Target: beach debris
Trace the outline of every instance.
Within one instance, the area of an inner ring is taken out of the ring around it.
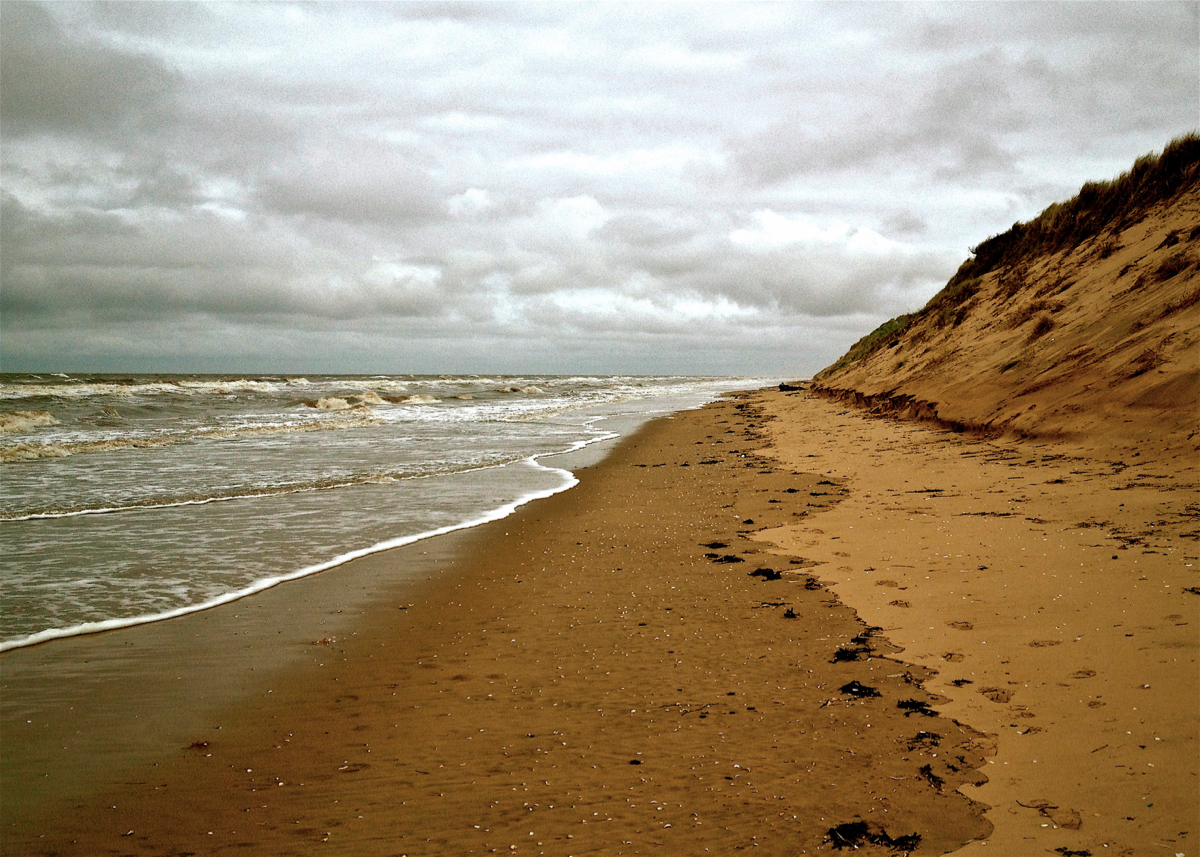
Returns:
[[[936,747],[940,745],[942,738],[941,734],[920,730],[913,737],[909,742],[908,747],[910,751],[919,748],[923,749]]]
[[[792,619],[799,618],[797,613],[795,612],[793,608],[789,607],[785,610],[784,618]]]
[[[931,708],[929,702],[919,700],[911,698],[906,700],[901,700],[897,702],[897,707],[904,710],[906,717],[914,713],[930,717],[937,717],[938,713]]]
[[[950,683],[957,687],[962,687],[969,684],[973,684],[973,681],[969,679],[960,678],[954,680]]]
[[[808,577],[805,582],[804,587],[807,590],[814,591],[823,589],[825,586],[813,577]]]
[[[881,695],[876,689],[862,684],[857,679],[852,681],[840,687],[838,692],[857,698],[875,698]]]
[[[712,554],[705,554],[706,558],[712,559],[714,563],[722,564],[739,563],[744,562],[744,559],[735,555],[719,555],[714,553]]]
[[[917,832],[894,838],[889,835],[885,829],[879,828],[877,832],[872,831],[872,827],[863,821],[854,821],[841,824],[830,828],[826,836],[836,850],[848,848],[857,850],[860,845],[869,844],[877,845],[902,853],[907,853],[917,848],[922,838]]]
[[[188,749],[199,750],[206,750],[209,746],[209,742],[205,740],[200,740],[193,742],[189,745]]]
[[[937,791],[941,792],[944,785],[944,779],[933,773],[931,764],[925,764],[919,770],[920,776],[929,782]]]
[[[1086,849],[1070,849],[1064,846],[1054,849],[1054,853],[1061,855],[1061,857],[1092,857],[1092,853]]]
[[[857,647],[841,647],[836,650],[830,663],[836,663],[856,661],[862,659],[862,656],[870,656],[871,652],[871,648],[864,646]]]
[[[715,550],[716,550],[728,547],[728,544],[720,541],[712,541],[714,542],[705,543],[700,546]]]
[[[756,577],[760,577],[766,580],[778,580],[782,578],[782,574],[779,572],[769,568],[760,567],[754,571],[749,573],[749,576]]]

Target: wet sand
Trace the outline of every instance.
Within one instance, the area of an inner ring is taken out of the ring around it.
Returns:
[[[599,464],[579,470],[580,486],[429,551],[429,572],[406,574],[401,550],[278,589],[271,621],[288,630],[284,662],[269,665],[270,634],[221,653],[231,682],[259,663],[262,675],[158,740],[158,752],[127,757],[26,814],[13,814],[5,769],[4,854],[216,854],[718,853],[753,847],[774,854],[824,853],[850,843],[875,852],[1020,854],[1091,849],[1091,854],[1191,853],[1196,807],[1197,608],[1194,529],[1195,479],[1149,466],[1117,469],[1097,459],[1028,445],[1007,446],[868,417],[807,395],[765,392],[651,423]],[[364,591],[343,614],[333,614],[339,579]],[[308,620],[288,625],[289,598],[315,606]],[[371,594],[367,572],[392,575],[393,583]],[[103,645],[134,641],[148,629],[129,629]]]

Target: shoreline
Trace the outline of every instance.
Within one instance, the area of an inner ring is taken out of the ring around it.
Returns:
[[[483,527],[372,556],[240,603],[291,615],[284,594],[308,604],[279,664],[251,677],[255,657],[236,638],[259,619],[228,633],[242,696],[212,704],[181,738],[161,741],[158,753],[91,777],[88,798],[64,800],[18,828],[5,810],[4,841],[25,853],[306,852],[330,845],[339,853],[713,853],[751,846],[782,854],[824,853],[840,842],[880,842],[922,853],[1028,853],[1030,849],[1131,853],[1169,845],[1191,854],[1187,796],[1195,793],[1196,597],[1185,588],[1183,517],[1151,539],[1132,530],[1134,519],[1183,498],[1193,472],[1172,477],[1180,489],[1134,479],[1060,445],[987,442],[873,417],[800,393],[758,391],[649,422],[599,462],[575,470],[580,485]],[[1124,550],[1147,580],[1128,580],[1127,567],[1086,580],[1111,595],[1080,618],[1095,627],[1134,583],[1147,595],[1132,630],[1089,631],[1082,645],[1062,631],[1084,592],[1077,584],[1045,594],[1064,557]],[[985,543],[1002,575],[957,568]],[[1040,604],[1014,603],[1004,585],[1015,580]],[[1146,668],[1156,671],[1147,689],[1130,680]]]
[[[25,636],[0,642],[0,653],[41,645],[48,642],[142,626],[172,620],[222,607],[267,591],[275,587],[328,571],[361,558],[423,542],[453,533],[474,528],[507,517],[528,503],[547,498],[575,486],[578,482],[570,471],[540,464],[539,458],[572,454],[586,448],[587,444],[568,450],[533,456],[482,470],[528,465],[549,472],[562,474],[563,482],[559,487],[526,492],[515,499],[457,523],[410,535],[400,536],[340,554],[328,560],[287,573],[257,581],[244,589],[224,594],[208,601],[158,614],[111,619],[84,623],[66,628],[49,629]],[[598,437],[594,442],[602,442],[610,438]]]
[[[814,474],[768,467],[756,405],[745,396],[653,421],[620,443],[601,463],[577,470],[580,486],[463,535],[451,574],[436,574],[400,598],[378,597],[348,636],[317,639],[262,692],[217,710],[207,725],[152,762],[137,762],[121,779],[43,827],[5,828],[6,838],[28,853],[158,853],[175,848],[213,854],[251,844],[257,853],[292,853],[329,841],[342,853],[483,853],[495,848],[533,853],[628,853],[666,848],[698,853],[759,845],[777,853],[815,853],[836,829],[846,836],[921,837],[927,848],[945,850],[987,832],[978,810],[953,790],[982,764],[977,733],[932,715],[937,698],[920,690],[923,673],[889,658],[889,647],[810,579],[802,561],[766,573],[745,535],[774,521],[814,513],[838,500]],[[973,765],[940,767],[951,750]],[[838,649],[856,649],[855,660],[838,660]],[[391,553],[363,560],[385,565]]]

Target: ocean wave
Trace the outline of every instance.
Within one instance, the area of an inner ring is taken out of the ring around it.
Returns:
[[[145,511],[239,500],[251,500],[277,496],[434,478],[470,473],[510,465],[523,459],[519,456],[502,455],[469,463],[447,464],[440,467],[434,465],[421,470],[380,471],[307,480],[275,485],[245,486],[203,493],[152,497],[106,506],[68,505],[0,511],[0,523]]]
[[[104,381],[70,381],[66,383],[0,383],[0,399],[56,398],[65,399],[81,399],[110,396],[123,398],[167,394],[185,395],[204,394],[227,395],[246,392],[273,393],[281,390],[282,382],[247,379],[217,380],[195,380],[181,379],[142,381],[131,379]]]
[[[326,410],[345,410],[351,408],[350,404],[345,398],[329,396],[331,397],[323,397],[317,400],[302,400],[302,404],[310,408]]]
[[[422,404],[431,404],[440,403],[441,400],[431,395],[411,395],[409,396],[385,396],[386,401],[396,404],[405,404],[409,405]]]
[[[183,496],[150,498],[111,506],[64,506],[29,509],[13,512],[0,512],[0,522],[14,522],[128,512],[201,505],[232,500],[253,499],[292,494],[398,481],[405,478],[420,478],[434,474],[417,474],[395,475],[380,473],[373,473],[347,478],[334,478],[313,480],[308,482],[273,486],[258,486],[250,489],[222,491],[208,494],[196,494]]]
[[[517,393],[531,395],[544,394],[544,390],[536,385],[515,386],[501,387],[499,392],[506,393]]]
[[[295,432],[308,432],[357,428],[378,424],[383,421],[364,407],[351,409],[344,418],[322,419],[289,424],[247,425],[225,428],[208,428],[146,436],[121,436],[97,440],[61,441],[42,443],[22,443],[9,446],[0,446],[0,464],[9,464],[121,449],[155,449],[195,440],[219,440]]]
[[[0,448],[0,464],[32,461],[43,459],[68,457],[73,454],[69,449],[57,444],[34,444],[23,443]]]
[[[19,412],[0,413],[0,433],[22,433],[27,432],[34,428],[56,425],[60,422],[47,411],[17,411]]]

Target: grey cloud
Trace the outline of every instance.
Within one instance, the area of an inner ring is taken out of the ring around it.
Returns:
[[[0,116],[6,136],[46,132],[73,133],[100,132],[127,125],[144,126],[157,123],[167,111],[180,79],[159,60],[147,54],[121,50],[91,39],[78,39],[63,31],[42,7],[25,2],[0,3],[0,26],[5,34],[0,58]]]
[[[910,210],[901,210],[887,216],[884,222],[884,229],[888,232],[900,236],[917,236],[927,233],[929,228],[927,221],[918,214]]]
[[[263,181],[258,194],[264,203],[282,214],[311,214],[326,218],[355,221],[410,221],[438,216],[445,208],[432,182],[424,171],[400,158],[367,147],[363,150],[324,151],[273,167]]]

